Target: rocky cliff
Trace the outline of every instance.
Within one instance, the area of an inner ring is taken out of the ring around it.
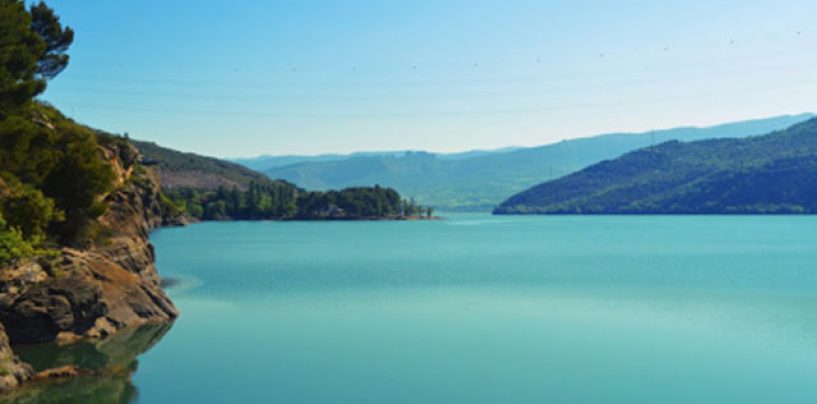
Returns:
[[[139,164],[139,153],[131,144],[119,143],[101,147],[100,153],[111,164],[117,177],[115,190],[103,197],[109,209],[99,218],[100,236],[91,244],[80,249],[64,248],[36,259],[17,263],[0,271],[0,323],[6,327],[0,329],[0,390],[13,387],[31,375],[30,369],[16,359],[7,344],[21,344],[56,341],[68,342],[83,338],[105,337],[125,327],[170,321],[178,315],[178,311],[160,286],[160,279],[154,263],[154,250],[148,239],[148,231],[159,226],[178,224],[163,205],[157,175]]]
[[[21,361],[16,357],[11,348],[2,323],[0,323],[0,393],[17,387],[22,383],[29,379],[33,376],[34,372],[31,366]]]

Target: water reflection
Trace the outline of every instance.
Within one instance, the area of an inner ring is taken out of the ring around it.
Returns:
[[[64,346],[53,344],[19,347],[14,349],[22,359],[30,364],[38,371],[46,369],[69,365],[92,371],[94,375],[82,376],[71,379],[40,382],[35,382],[1,399],[14,403],[36,403],[49,402],[72,403],[129,403],[137,400],[138,392],[131,379],[138,367],[137,357],[157,344],[170,329],[173,324],[152,324],[123,330],[113,336],[103,340],[93,341],[84,341]]]

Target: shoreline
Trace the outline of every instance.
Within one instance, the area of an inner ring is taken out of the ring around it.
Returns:
[[[323,221],[327,222],[350,221],[441,221],[447,218],[440,216],[435,216],[429,217],[421,216],[400,216],[398,217],[303,217],[281,218],[249,219],[237,219],[229,218],[222,220],[203,220],[190,218],[186,218],[173,224],[159,226],[151,230],[158,230],[164,228],[184,227],[195,224],[213,222],[306,222],[319,222]]]

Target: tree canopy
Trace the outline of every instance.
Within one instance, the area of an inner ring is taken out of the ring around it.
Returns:
[[[49,7],[43,2],[38,3],[27,9],[23,0],[0,0],[0,116],[8,114],[25,105],[46,89],[46,81],[53,78],[66,68],[69,60],[67,51],[73,41],[74,33],[71,28],[62,26],[59,19]]]
[[[32,251],[29,247],[44,243],[71,245],[84,243],[88,237],[92,222],[106,210],[102,197],[111,190],[114,174],[109,164],[102,156],[97,133],[66,118],[55,109],[33,99],[46,88],[46,82],[64,70],[69,60],[67,51],[73,41],[74,32],[61,24],[58,16],[42,1],[27,8],[22,0],[0,0],[0,214],[3,218],[0,228],[0,252],[6,258]]]
[[[55,77],[67,67],[69,60],[68,49],[73,42],[74,36],[73,30],[69,27],[63,27],[58,16],[42,0],[38,4],[34,5],[30,8],[30,12],[32,20],[31,25],[31,29],[40,36],[45,45],[44,49],[38,59],[36,73],[39,77],[46,79],[51,79]]]
[[[431,216],[434,210],[417,204],[412,200],[401,199],[399,193],[393,189],[379,186],[346,188],[338,191],[303,191],[285,181],[252,181],[245,192],[235,187],[230,189],[221,187],[213,191],[205,191],[194,189],[178,189],[165,191],[168,196],[168,207],[182,212],[194,218],[202,220],[263,220],[286,219],[316,220],[351,219],[394,219],[410,217]]]

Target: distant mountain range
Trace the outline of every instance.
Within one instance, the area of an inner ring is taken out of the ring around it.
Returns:
[[[631,152],[614,160],[602,162],[560,179],[541,184],[511,197],[494,211],[499,214],[555,214],[576,213],[609,214],[638,213],[817,213],[817,119],[813,119],[767,135],[740,139],[715,139],[688,143],[673,141]]]
[[[417,202],[448,211],[489,211],[509,196],[547,180],[558,178],[590,165],[644,147],[674,139],[688,141],[705,139],[754,136],[785,128],[813,117],[811,113],[732,123],[705,128],[687,127],[643,133],[618,133],[568,140],[543,146],[526,148],[509,148],[492,151],[478,151],[450,154],[438,154],[414,151],[359,153],[348,155],[329,155],[310,157],[294,156],[264,157],[234,161],[263,172],[271,178],[279,178],[293,182],[308,189],[322,190],[352,186],[368,186],[378,184],[395,188],[403,195],[416,198]]]
[[[360,157],[399,157],[415,151],[407,150],[405,151],[389,151],[357,152],[345,154],[325,154],[312,156],[302,155],[284,155],[278,156],[266,155],[250,158],[234,158],[228,160],[254,170],[262,172],[276,168],[300,163],[313,162],[322,162],[343,160]],[[503,148],[490,150],[475,150],[463,152],[449,153],[435,153],[436,157],[443,160],[455,160],[481,156],[517,150],[522,147],[511,146]]]

